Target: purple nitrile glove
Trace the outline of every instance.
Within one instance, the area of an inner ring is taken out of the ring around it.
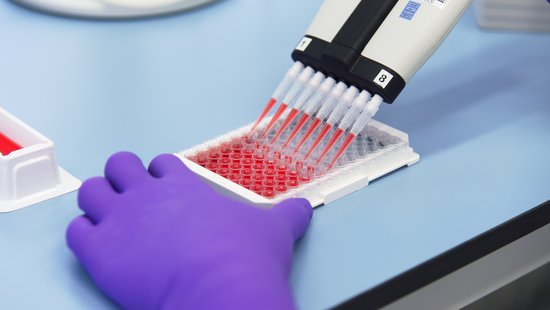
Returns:
[[[306,199],[288,199],[269,209],[261,208],[223,196],[204,182],[173,155],[161,155],[154,159],[147,170],[136,155],[124,152],[113,155],[106,164],[105,176],[87,180],[79,191],[78,203],[86,215],[76,218],[70,225],[67,232],[68,245],[100,289],[121,306],[127,309],[294,309],[292,297],[288,282],[294,242],[304,234],[312,215],[312,208]]]

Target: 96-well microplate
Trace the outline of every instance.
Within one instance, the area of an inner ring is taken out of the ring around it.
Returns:
[[[193,171],[223,191],[256,204],[269,205],[291,197],[302,197],[308,199],[314,207],[328,203],[366,186],[375,179],[404,166],[409,166],[419,161],[419,156],[409,147],[407,134],[373,120],[354,141],[339,160],[334,168],[327,172],[315,168],[311,163],[315,161],[320,152],[315,152],[307,162],[300,161],[307,146],[301,148],[302,151],[295,154],[289,151],[283,152],[275,145],[270,145],[266,143],[252,142],[247,137],[251,126],[244,127],[177,154]],[[329,134],[318,149],[328,142]],[[295,145],[290,144],[286,150],[292,150]],[[291,131],[296,124],[292,124],[287,133]],[[286,137],[282,136],[280,140],[284,141]],[[333,153],[339,148],[337,144]]]

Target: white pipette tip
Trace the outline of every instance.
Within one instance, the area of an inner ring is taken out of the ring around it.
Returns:
[[[327,119],[327,123],[332,126],[333,126],[346,114],[353,102],[359,92],[357,88],[351,85],[343,95],[338,104]]]
[[[298,81],[305,83],[314,75],[315,71],[312,67],[307,66],[301,73],[298,77]]]
[[[357,120],[361,114],[368,102],[371,97],[370,93],[364,90],[355,98],[355,99],[348,110],[340,123],[338,127],[344,131],[350,128]]]
[[[288,74],[297,74],[305,68],[304,64],[299,61],[296,61],[290,69],[289,68]]]
[[[321,84],[321,82],[327,77],[322,73],[317,71],[305,86],[302,92],[294,104],[294,108],[298,110],[302,110],[304,108],[304,104],[311,98],[313,93],[318,89]]]
[[[321,72],[316,72],[311,79],[309,83],[310,85],[314,87],[318,87],[323,81],[327,77]]]
[[[326,77],[322,83],[320,87],[320,90],[326,93],[329,93],[333,88],[336,84],[336,80],[335,80],[331,77]]]
[[[336,106],[339,100],[348,88],[346,84],[340,81],[330,92],[325,102],[321,105],[317,114],[317,118],[323,120],[328,117],[328,116]]]
[[[381,96],[375,95],[367,104],[363,111],[349,132],[357,136],[366,126],[369,121],[375,116],[384,100]]]
[[[300,62],[295,62],[292,67],[288,70],[283,79],[275,90],[271,98],[276,101],[280,101],[284,95],[288,92],[291,86],[303,70],[305,66]]]

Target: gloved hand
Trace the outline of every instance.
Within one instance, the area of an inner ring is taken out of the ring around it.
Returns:
[[[305,199],[289,199],[269,209],[256,207],[221,195],[188,169],[178,158],[172,155],[161,155],[154,159],[147,170],[136,155],[129,153],[119,153],[112,156],[106,164],[105,176],[87,180],[79,191],[78,204],[86,214],[73,220],[67,231],[68,245],[100,289],[121,306],[127,309],[290,309],[294,307],[288,283],[294,242],[304,234],[312,215],[312,208]]]

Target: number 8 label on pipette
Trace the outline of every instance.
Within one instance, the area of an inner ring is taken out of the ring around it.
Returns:
[[[390,73],[383,69],[380,72],[373,81],[377,84],[383,88],[386,88],[387,86],[393,78],[394,76]]]

